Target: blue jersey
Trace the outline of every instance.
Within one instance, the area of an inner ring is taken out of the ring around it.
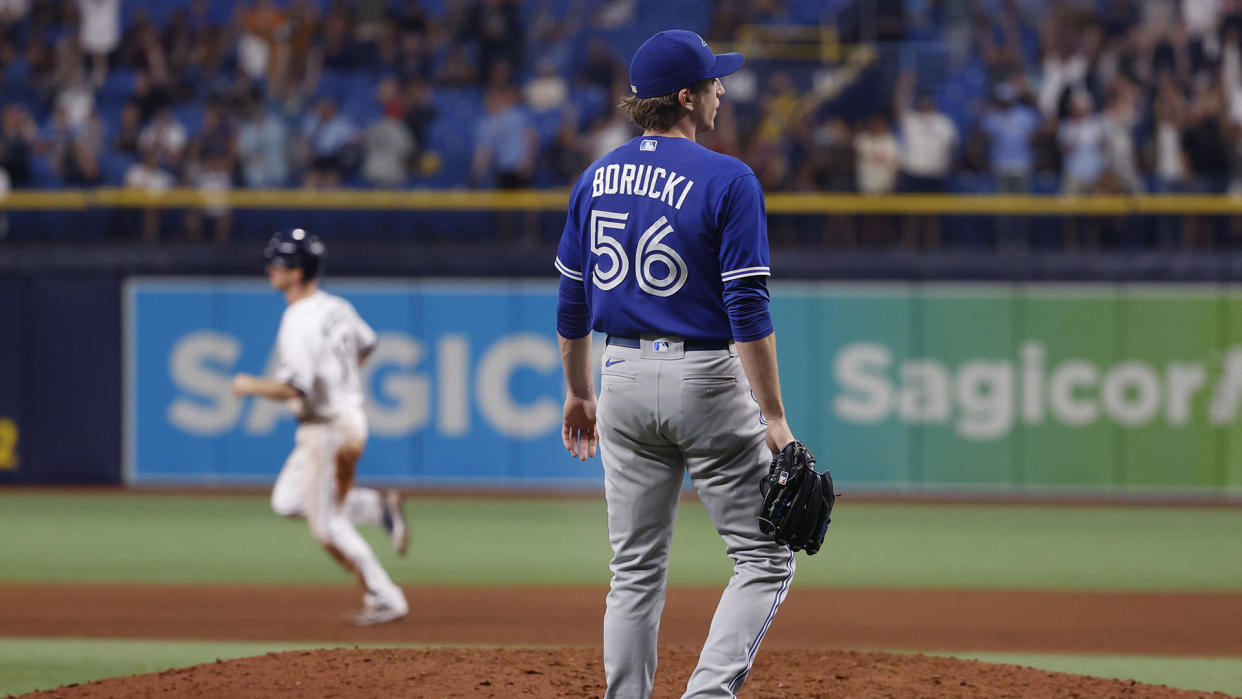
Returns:
[[[734,336],[725,304],[725,287],[729,282],[770,275],[766,214],[761,186],[750,168],[735,158],[709,150],[686,138],[639,136],[589,166],[571,192],[567,219],[555,263],[561,275],[584,285],[591,329],[618,336],[635,337],[646,334],[674,335],[693,340],[724,340]]]

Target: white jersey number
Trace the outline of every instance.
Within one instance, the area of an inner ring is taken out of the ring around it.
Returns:
[[[671,247],[662,241],[674,231],[666,217],[662,216],[647,228],[640,238],[634,256],[634,266],[639,287],[648,294],[661,297],[671,297],[684,286],[690,273],[683,258]],[[610,265],[606,271],[601,271],[601,265],[595,265],[592,274],[593,283],[602,290],[613,289],[624,280],[629,270],[629,260],[619,240],[607,234],[611,230],[624,230],[628,221],[629,214],[597,210],[592,210],[590,222],[591,234],[591,252],[597,256],[610,258]],[[657,265],[664,268],[663,276],[656,276],[652,268]]]
[[[620,284],[628,274],[628,260],[620,241],[608,235],[607,230],[624,230],[629,214],[594,210],[591,213],[590,227],[591,231],[591,251],[594,255],[610,258],[611,264],[606,272],[602,271],[600,265],[595,265],[592,274],[594,285],[603,290],[609,290]]]

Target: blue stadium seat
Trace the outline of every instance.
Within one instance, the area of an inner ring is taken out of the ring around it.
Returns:
[[[547,143],[555,138],[560,128],[564,116],[562,109],[555,109],[544,112],[532,112],[531,115],[536,129],[539,134],[541,143]]]
[[[177,106],[172,109],[174,117],[186,129],[188,138],[192,138],[196,135],[201,132],[205,108],[204,104],[200,102],[191,102]]]
[[[341,104],[345,99],[351,77],[348,72],[330,69],[323,70],[316,92],[316,97],[320,99],[327,98],[334,100],[337,104]]]
[[[578,128],[584,130],[599,117],[608,113],[610,106],[607,93],[604,89],[592,86],[588,87],[584,86],[571,91],[571,101],[578,111]]]
[[[101,173],[105,184],[109,186],[123,186],[126,172],[134,164],[135,159],[123,153],[112,151],[107,151],[101,156],[100,164]]]
[[[44,189],[56,189],[61,187],[63,183],[60,177],[55,170],[49,157],[37,155],[30,159],[31,171],[30,185],[35,188]]]
[[[122,102],[129,98],[134,92],[135,71],[123,68],[110,69],[104,83],[96,92],[96,97],[98,101]]]

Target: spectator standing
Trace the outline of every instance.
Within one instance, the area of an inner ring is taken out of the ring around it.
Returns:
[[[57,109],[64,109],[69,125],[73,128],[79,128],[84,124],[94,108],[94,91],[87,82],[81,66],[75,66],[65,84],[56,97]]]
[[[1058,136],[1063,152],[1064,171],[1063,176],[1063,190],[1068,196],[1096,194],[1105,165],[1105,122],[1093,110],[1093,99],[1084,91],[1076,91],[1071,98],[1071,114],[1059,128]]]
[[[1154,101],[1155,134],[1152,145],[1156,187],[1160,192],[1179,193],[1186,191],[1189,166],[1183,146],[1183,126],[1187,118],[1185,97],[1167,73],[1162,80]]]
[[[102,85],[107,77],[108,56],[118,47],[121,38],[120,19],[120,0],[78,0],[80,19],[79,41],[84,52],[92,59],[92,79],[96,85]]]
[[[1111,179],[1115,179],[1115,186],[1126,193],[1137,194],[1146,190],[1142,175],[1139,169],[1135,152],[1134,131],[1139,119],[1138,108],[1138,96],[1133,84],[1123,78],[1114,83],[1113,96],[1103,117],[1105,125],[1107,170]]]
[[[204,219],[211,221],[213,229],[213,238],[218,241],[226,240],[230,232],[232,220],[227,194],[232,187],[236,161],[236,133],[230,120],[218,103],[210,102],[205,110],[201,129],[189,147],[190,155],[185,179],[187,184],[195,188],[202,197],[202,206],[187,209],[185,222],[187,237],[197,241],[203,237]]]
[[[899,152],[897,142],[889,126],[887,118],[882,115],[874,115],[867,119],[866,127],[855,136],[854,144],[857,160],[857,177],[858,191],[863,194],[872,195],[893,193],[896,189],[899,166]]]
[[[1046,120],[1059,118],[1062,98],[1066,91],[1084,88],[1087,75],[1090,65],[1082,44],[1079,32],[1065,29],[1062,25],[1067,18],[1054,13],[1046,19],[1042,27],[1044,59],[1041,65],[1038,99],[1038,107]]]
[[[307,116],[303,125],[303,133],[309,158],[309,170],[304,181],[305,185],[314,188],[339,186],[347,175],[355,169],[359,160],[358,145],[358,129],[349,118],[339,113],[336,103],[329,98],[319,102],[314,112]]]
[[[436,117],[437,111],[434,105],[434,92],[430,83],[421,79],[414,79],[405,84],[402,89],[403,95],[402,99],[405,107],[404,119],[414,141],[416,148],[425,150],[428,142],[428,136],[430,128]]]
[[[243,177],[246,185],[253,188],[274,188],[284,186],[287,182],[289,173],[288,160],[287,133],[282,121],[258,104],[249,106],[246,119],[239,128],[237,147]]]
[[[470,174],[471,181],[480,186],[488,182],[499,189],[518,189],[531,187],[538,153],[538,134],[528,114],[518,106],[519,92],[515,86],[491,87],[484,96],[486,115],[476,124],[475,145]],[[516,237],[515,217],[502,214],[497,219],[497,228],[502,238],[510,240]],[[532,211],[522,219],[522,228],[531,243],[537,232],[538,220]]]
[[[10,185],[16,188],[25,187],[31,180],[31,160],[37,139],[37,127],[24,106],[17,104],[10,104],[4,107],[0,122],[0,167],[7,172]]]
[[[174,118],[170,110],[165,108],[158,111],[152,122],[143,129],[139,139],[139,149],[153,151],[159,164],[175,172],[180,169],[188,139],[188,135],[184,126]]]
[[[995,103],[983,115],[981,127],[989,142],[989,158],[991,170],[996,179],[997,190],[1001,193],[1014,194],[1024,194],[1029,192],[1034,161],[1032,139],[1041,126],[1041,120],[1037,112],[1019,99],[1018,89],[1011,82],[1003,82],[995,88]]]
[[[147,148],[142,151],[142,160],[130,166],[125,175],[125,187],[129,189],[144,192],[151,197],[158,197],[174,187],[175,181],[171,175],[160,167],[158,154],[155,148]],[[147,207],[142,210],[141,234],[143,242],[152,243],[159,241],[160,210],[155,207]]]
[[[855,135],[854,144],[858,190],[865,195],[892,194],[896,189],[900,163],[898,145],[886,116],[877,113],[866,120],[866,126]],[[864,218],[861,230],[863,245],[887,245],[893,238],[893,221],[884,216],[869,216]]]
[[[197,190],[202,198],[202,206],[190,208],[186,213],[186,229],[187,237],[196,241],[202,238],[205,219],[211,221],[213,230],[212,236],[218,243],[227,240],[231,231],[232,215],[228,202],[228,193],[232,186],[233,159],[227,154],[212,150],[206,149],[187,178],[189,184]]]
[[[568,100],[568,84],[558,72],[555,64],[551,59],[543,58],[538,61],[536,69],[536,76],[527,83],[524,89],[526,101],[533,112],[541,114],[563,109]]]
[[[1224,181],[1228,172],[1228,149],[1224,140],[1223,107],[1221,91],[1210,73],[1201,73],[1196,76],[1194,96],[1188,111],[1188,118],[1183,137],[1183,144],[1191,167],[1192,187],[1198,193],[1218,193],[1224,190]]]
[[[242,13],[240,23],[242,31],[237,44],[237,57],[239,66],[247,76],[254,80],[263,80],[276,73],[274,68],[279,64],[279,60],[272,60],[277,42],[288,38],[288,21],[283,9],[271,0],[257,0],[252,7]]]
[[[389,78],[381,83],[377,91],[384,113],[384,117],[369,126],[364,138],[364,149],[363,174],[371,184],[382,187],[399,187],[404,185],[409,175],[409,162],[415,151],[414,140],[402,119],[403,106],[399,98],[399,88],[395,79]]]
[[[475,132],[475,149],[471,169],[471,180],[477,184],[489,182],[502,189],[526,188],[533,184],[533,173],[538,144],[538,136],[529,117],[517,104],[517,89],[509,86],[490,88],[484,98],[486,113],[477,124]]]
[[[130,100],[123,105],[117,130],[116,136],[113,142],[113,148],[121,153],[134,157],[138,156],[140,148],[139,143],[143,128],[142,111],[138,102]]]
[[[1188,110],[1188,117],[1183,136],[1183,144],[1190,167],[1190,186],[1193,193],[1218,194],[1226,188],[1230,162],[1229,147],[1226,140],[1227,125],[1224,120],[1224,106],[1220,87],[1209,72],[1196,74],[1194,95]],[[1190,247],[1213,247],[1215,237],[1212,220],[1201,216],[1191,216],[1186,219],[1183,231],[1183,243]]]
[[[61,172],[65,160],[72,146],[73,136],[73,130],[69,122],[66,109],[58,107],[53,114],[52,118],[43,128],[39,134],[36,145],[38,153],[48,159],[56,171]]]
[[[856,159],[853,149],[853,137],[848,123],[840,117],[832,117],[805,135],[807,156],[801,164],[798,179],[799,189],[805,190],[835,192],[855,192],[856,179],[855,166]],[[821,227],[821,241],[823,245],[835,248],[852,248],[857,246],[856,227],[853,217],[833,214],[824,217]]]
[[[1041,120],[1038,112],[1021,100],[1018,87],[1012,81],[999,83],[994,90],[995,103],[983,114],[980,127],[988,141],[989,165],[998,192],[1004,194],[1027,194],[1030,190],[1035,158],[1033,142],[1041,127]],[[995,221],[997,246],[1003,250],[1017,250],[1029,246],[1027,219],[1020,217],[1001,216]]]
[[[317,41],[320,23],[318,4],[313,0],[292,0],[287,9],[287,29],[276,34],[276,63],[274,76],[277,82],[272,86],[275,96],[299,101],[313,92],[321,77],[323,59],[322,50]]]
[[[97,152],[82,140],[75,140],[67,153],[61,169],[62,176],[66,184],[77,187],[95,187],[104,183]]]
[[[911,108],[911,95],[914,85],[912,73],[904,73],[897,86],[896,111],[899,119],[901,140],[900,158],[902,174],[902,191],[911,193],[942,194],[947,190],[947,183],[959,137],[957,129],[952,120],[937,109],[931,95],[923,94],[918,97],[917,108]],[[928,247],[938,247],[940,240],[941,219],[937,216],[907,216],[905,230],[906,246],[919,248],[920,226],[923,234],[923,243]]]
[[[1058,128],[1058,140],[1062,148],[1064,169],[1062,181],[1063,193],[1072,196],[1092,195],[1100,191],[1101,179],[1105,172],[1106,121],[1093,111],[1093,101],[1089,94],[1082,90],[1076,90],[1071,97],[1071,114]],[[1076,217],[1070,216],[1065,219],[1065,246],[1074,250],[1080,247],[1097,248],[1100,242],[1100,229],[1098,219],[1093,219],[1085,224]]]

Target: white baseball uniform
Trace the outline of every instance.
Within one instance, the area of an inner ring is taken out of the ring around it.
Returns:
[[[368,600],[404,610],[409,608],[402,592],[393,582],[354,525],[380,523],[383,509],[380,494],[374,489],[351,487],[341,504],[337,497],[336,456],[341,447],[354,441],[361,451],[368,434],[358,360],[374,348],[378,337],[347,300],[320,290],[286,307],[277,336],[278,365],[275,378],[296,388],[302,395],[290,402],[299,422],[295,447],[280,472],[272,493],[272,508],[280,515],[306,517],[315,539],[340,551],[358,571],[368,591]]]

